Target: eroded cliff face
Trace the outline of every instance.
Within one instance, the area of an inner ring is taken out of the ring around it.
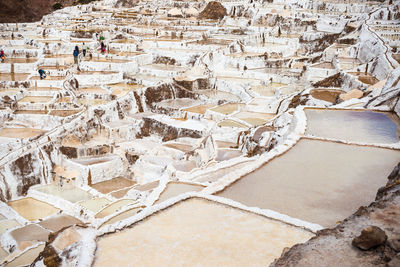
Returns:
[[[72,4],[75,0],[21,0],[17,1],[13,0],[1,0],[0,4],[1,10],[0,23],[12,23],[33,22],[38,21],[45,15],[50,13],[54,11],[53,6],[54,4],[59,3],[64,7]]]

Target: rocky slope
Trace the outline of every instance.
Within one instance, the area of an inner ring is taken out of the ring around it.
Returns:
[[[38,21],[45,15],[50,13],[54,11],[53,6],[54,4],[59,3],[64,7],[70,5],[76,1],[72,0],[22,0],[18,1],[12,0],[1,0],[1,10],[0,23],[12,23],[33,22]]]

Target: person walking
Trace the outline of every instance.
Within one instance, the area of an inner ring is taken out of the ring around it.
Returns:
[[[75,50],[73,52],[74,59],[74,63],[78,65],[79,48],[78,46],[75,46]]]

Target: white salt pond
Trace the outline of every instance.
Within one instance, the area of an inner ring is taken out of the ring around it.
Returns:
[[[249,206],[254,206],[271,209],[288,215],[297,218],[329,227],[352,214],[362,205],[367,205],[374,200],[377,190],[386,183],[387,177],[400,159],[400,151],[373,147],[350,145],[314,140],[302,139],[286,153],[272,160],[252,173],[244,176],[217,195],[235,200]]]
[[[74,203],[85,200],[88,200],[92,198],[92,195],[85,191],[81,189],[75,187],[71,185],[67,185],[62,187],[56,185],[48,184],[50,185],[45,185],[40,187],[36,187],[35,190],[40,192],[58,197],[68,201]]]
[[[284,248],[306,241],[313,236],[311,232],[241,210],[206,200],[195,198],[177,203],[171,207],[156,213],[125,230],[100,237],[97,242],[97,248],[93,266],[189,266],[194,264],[198,266],[266,266],[279,256]]]
[[[394,143],[399,141],[400,131],[400,120],[395,114],[386,112],[378,112],[366,110],[365,111],[349,110],[330,110],[326,109],[322,110],[316,109],[304,109],[307,117],[307,129],[306,133],[315,136],[320,137],[337,139],[355,142],[370,143]]]

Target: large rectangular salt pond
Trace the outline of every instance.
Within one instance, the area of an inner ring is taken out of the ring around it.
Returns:
[[[400,151],[374,147],[350,145],[314,140],[302,139],[291,149],[281,156],[274,159],[255,171],[245,176],[217,195],[232,199],[248,206],[254,206],[271,209],[303,220],[329,227],[349,216],[362,205],[367,205],[374,200],[377,190],[387,182],[387,177],[395,166],[400,160]]]
[[[307,129],[306,133],[319,137],[338,139],[348,141],[366,143],[394,143],[399,141],[400,130],[399,128],[400,122],[399,118],[392,113],[384,112],[378,112],[366,110],[365,111],[347,110],[334,110],[304,109],[307,117]]]
[[[266,266],[279,256],[284,248],[298,243],[307,241],[314,234],[305,230],[272,220],[265,217],[206,200],[195,198],[180,202],[167,209],[154,214],[141,222],[123,231],[103,236],[99,239],[95,257],[94,266],[222,266]]]

